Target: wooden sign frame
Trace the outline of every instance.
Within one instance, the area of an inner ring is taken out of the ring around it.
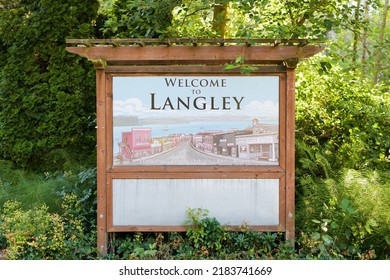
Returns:
[[[151,232],[160,231],[185,231],[187,226],[153,225],[131,225],[119,226],[113,224],[113,180],[156,179],[160,180],[203,179],[217,180],[222,179],[279,179],[279,221],[277,225],[250,225],[252,229],[262,231],[285,231],[286,239],[293,241],[295,237],[295,157],[294,153],[295,121],[295,67],[299,60],[309,57],[321,51],[323,47],[316,45],[308,45],[308,40],[248,40],[240,42],[236,40],[201,40],[195,41],[187,39],[167,40],[135,40],[131,39],[119,40],[66,40],[69,45],[68,51],[87,58],[94,63],[96,71],[97,133],[97,155],[98,245],[101,255],[107,253],[108,232],[146,231]],[[117,166],[113,164],[113,76],[127,76],[212,75],[223,75],[240,76],[239,68],[227,71],[223,69],[224,64],[233,62],[239,56],[244,57],[247,65],[256,66],[257,70],[252,71],[251,75],[279,77],[279,164],[275,166],[269,165],[236,165],[232,166],[222,165],[211,166],[197,165],[151,165]],[[237,229],[239,225],[232,225],[232,230]]]

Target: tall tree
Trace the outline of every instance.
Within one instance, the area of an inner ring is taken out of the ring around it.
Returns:
[[[369,19],[369,2],[368,0],[364,0],[364,22],[365,22],[362,35],[362,52],[361,56],[362,66],[362,77],[365,78],[366,78],[367,66],[367,59],[368,47],[367,43],[368,29],[367,27]]]
[[[23,0],[5,1],[1,0],[0,5],[0,141],[0,158],[12,160],[20,166],[42,169],[62,168],[62,166],[71,153],[85,158],[94,154],[94,83],[94,71],[87,62],[66,52],[65,38],[83,38],[93,36],[92,22],[96,16],[98,5],[97,0],[80,1],[76,0]]]
[[[382,56],[384,40],[385,31],[386,29],[387,17],[389,9],[389,0],[385,0],[383,7],[382,17],[380,25],[380,28],[378,36],[378,46],[375,52],[375,56],[374,69],[372,81],[375,85],[378,81],[378,77],[380,72],[382,68]]]
[[[173,29],[178,36],[190,37],[221,36],[221,27],[223,28],[225,37],[234,37],[287,38],[303,38],[324,39],[329,31],[342,26],[351,25],[350,19],[353,14],[353,9],[348,0],[289,0],[285,1],[277,0],[260,1],[222,0],[207,1],[205,0],[183,0],[181,5],[173,10],[174,14]]]
[[[356,69],[356,63],[359,55],[358,54],[358,43],[360,36],[360,23],[361,19],[360,14],[361,4],[361,0],[357,0],[356,3],[355,14],[355,18],[353,34],[353,53],[352,57],[353,69]]]
[[[223,38],[225,37],[228,19],[228,12],[229,2],[231,1],[221,0],[216,0],[214,4],[213,15],[213,28],[215,31],[217,36]]]

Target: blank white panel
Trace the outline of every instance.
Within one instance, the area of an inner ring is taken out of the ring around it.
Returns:
[[[215,217],[221,224],[230,225],[239,225],[243,224],[269,226],[279,224],[279,179],[113,179],[112,183],[113,197],[113,226],[181,226],[187,218],[187,208],[200,208],[209,210],[209,217]]]

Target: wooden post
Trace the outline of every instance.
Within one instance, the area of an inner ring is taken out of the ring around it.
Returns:
[[[97,121],[97,241],[99,253],[104,256],[107,252],[107,206],[106,199],[107,201],[106,174],[106,108],[105,96],[106,86],[105,63],[98,62],[94,62],[96,73],[96,99]]]
[[[286,240],[289,240],[291,242],[290,246],[294,247],[295,231],[295,67],[291,68],[287,67],[287,84],[286,125],[286,151],[287,155],[286,162],[286,229]]]

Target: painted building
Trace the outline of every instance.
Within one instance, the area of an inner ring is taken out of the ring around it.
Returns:
[[[162,143],[159,139],[153,138],[152,141],[151,145],[152,153],[153,154],[157,154],[162,152],[162,147],[163,147]]]
[[[230,131],[232,132],[227,132],[215,133],[211,136],[213,136],[213,153],[216,154],[226,156],[231,156],[236,157],[237,155],[237,151],[236,153],[237,147],[235,137],[237,132],[235,131]]]
[[[192,145],[197,149],[201,149],[202,147],[203,137],[201,133],[197,133],[197,134],[192,135]]]
[[[259,123],[258,119],[254,119],[252,127],[249,129],[251,132],[247,134],[240,135],[236,135],[236,142],[238,150],[238,157],[248,159],[270,161],[279,161],[279,139],[278,126],[271,124],[263,124]]]
[[[214,134],[217,134],[222,132],[220,131],[203,131],[205,132],[200,132],[192,136],[192,143],[194,147],[202,151],[209,153],[216,153],[215,147]]]
[[[151,128],[132,128],[132,130],[127,132],[122,132],[122,141],[119,145],[122,160],[131,160],[151,155],[152,154],[151,135]]]

